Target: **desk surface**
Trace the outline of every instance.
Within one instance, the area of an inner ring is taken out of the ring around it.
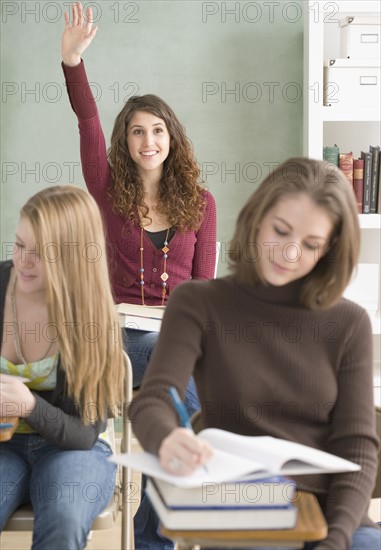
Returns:
[[[183,544],[200,544],[205,547],[217,544],[226,543],[231,549],[236,544],[242,547],[247,546],[253,546],[253,544],[263,542],[262,546],[270,543],[278,543],[278,547],[283,543],[289,543],[284,546],[302,547],[304,541],[321,540],[327,536],[327,525],[318,503],[314,495],[304,492],[298,492],[294,500],[294,504],[298,507],[297,524],[293,529],[277,530],[256,530],[250,531],[246,530],[234,531],[230,530],[212,531],[179,531],[171,530],[161,527],[161,533],[168,538]]]

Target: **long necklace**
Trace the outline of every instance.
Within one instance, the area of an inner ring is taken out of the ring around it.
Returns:
[[[14,328],[14,342],[16,354],[19,360],[25,365],[29,364],[25,359],[21,351],[21,346],[19,332],[17,312],[15,296],[15,290],[17,279],[17,277],[15,276],[10,296],[11,300],[12,317]],[[46,358],[54,342],[52,341],[43,356],[40,360],[42,360]]]
[[[162,281],[162,305],[164,305],[165,301],[167,282],[169,276],[167,272],[167,261],[169,249],[168,246],[168,241],[170,226],[167,230],[162,250],[163,254],[163,272],[160,277]],[[145,283],[144,278],[144,230],[141,226],[140,243],[140,281],[141,291],[142,305],[145,305],[144,292],[144,287]]]

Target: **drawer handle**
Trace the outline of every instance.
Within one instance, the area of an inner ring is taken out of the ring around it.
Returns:
[[[377,76],[360,76],[360,85],[377,85]]]
[[[377,44],[379,40],[379,35],[377,34],[361,34],[361,38],[360,39],[361,43],[373,43]]]

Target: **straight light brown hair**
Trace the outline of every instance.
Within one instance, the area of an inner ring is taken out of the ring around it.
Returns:
[[[121,401],[123,382],[122,347],[116,311],[111,291],[105,250],[105,241],[101,216],[95,200],[85,191],[75,186],[56,186],[45,189],[31,197],[21,210],[20,216],[29,220],[33,229],[40,259],[44,262],[46,278],[49,319],[56,331],[60,363],[66,374],[68,395],[78,404],[85,424],[106,417],[107,407],[112,408]]]
[[[250,247],[255,248],[257,230],[266,213],[280,200],[287,196],[302,194],[306,195],[317,205],[326,211],[332,222],[333,226],[328,245],[310,274],[306,276],[301,292],[300,300],[302,305],[312,309],[327,309],[338,301],[349,282],[358,260],[360,244],[360,232],[356,202],[353,190],[347,178],[337,167],[325,161],[314,160],[305,158],[290,158],[267,176],[248,200],[239,215],[230,248],[229,257],[230,268],[239,281],[245,284],[254,285],[263,280],[259,262],[249,258],[247,252]]]

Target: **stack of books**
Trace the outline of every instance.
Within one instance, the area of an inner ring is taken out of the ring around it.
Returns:
[[[163,525],[169,529],[190,530],[239,529],[284,529],[294,527],[297,517],[296,509],[292,501],[295,487],[289,476],[350,471],[357,471],[361,468],[357,464],[325,452],[294,442],[268,436],[245,436],[213,428],[208,428],[201,431],[197,436],[207,441],[213,447],[213,456],[208,462],[205,468],[201,467],[188,476],[171,475],[161,467],[157,456],[146,452],[126,453],[113,455],[109,460],[142,472],[151,478],[147,484],[147,493]]]
[[[184,489],[159,479],[149,478],[147,482],[146,492],[159,518],[162,525],[168,529],[179,530],[223,530],[287,529],[295,526],[297,518],[297,509],[292,502],[295,492],[295,482],[282,476],[274,476],[259,480],[243,479],[235,481],[219,483],[205,483],[200,487]]]
[[[165,311],[165,306],[148,306],[136,304],[121,303],[117,305],[117,311],[119,315],[121,326],[131,329],[153,332],[158,332],[160,331],[162,319]]]
[[[355,158],[352,152],[340,152],[339,147],[335,145],[332,147],[323,147],[323,159],[338,166],[344,173],[347,177],[350,184],[353,187],[357,202],[358,208],[358,212],[363,214],[374,213],[381,213],[381,186],[380,182],[381,178],[380,161],[380,146],[369,146],[369,151],[361,151],[359,158]]]

